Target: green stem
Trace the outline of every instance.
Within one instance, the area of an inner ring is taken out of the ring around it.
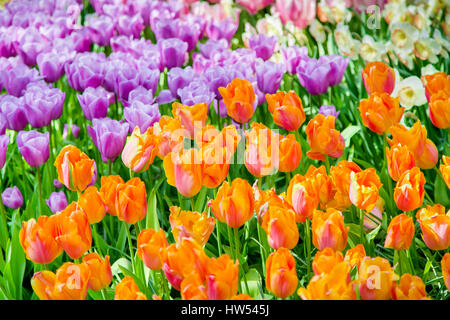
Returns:
[[[125,227],[127,234],[129,250],[130,254],[130,258],[132,265],[132,271],[135,272],[136,272],[134,258],[133,247],[132,243],[130,230],[131,226],[126,225]]]
[[[195,211],[195,204],[194,199],[192,196],[190,199],[191,209],[191,211]]]
[[[310,279],[311,267],[311,239],[309,222],[308,218],[306,218],[305,223],[305,235],[306,239],[307,255],[307,261],[306,259],[307,267],[307,277],[308,281]]]
[[[325,163],[327,174],[330,174],[330,169],[329,156],[327,155],[325,155]]]
[[[220,223],[217,219],[216,221],[216,225],[217,237],[218,248],[219,256],[223,255],[222,254],[222,248],[220,232]]]
[[[98,251],[101,256],[103,257],[103,255],[100,246],[99,235],[98,235],[96,223],[94,223],[93,225],[92,223],[92,228],[94,240]]]
[[[257,221],[257,228],[258,238],[260,245],[260,253],[262,261],[262,267],[263,273],[265,276],[266,272],[266,254],[265,250],[263,246],[261,232],[261,227],[259,223],[259,221]]]
[[[108,159],[108,175],[111,175],[112,173],[112,163],[111,159]]]
[[[40,167],[36,167],[36,169],[38,180],[38,191],[39,199],[40,215],[43,215],[44,209],[43,202],[44,204],[42,193],[42,178],[41,174]]]
[[[239,245],[240,247],[239,241],[238,228],[233,228],[235,244],[235,256],[239,263],[239,269],[243,272],[239,272],[239,275],[241,274],[244,275],[242,263],[241,264],[242,258],[241,260]],[[241,283],[241,277],[239,276],[238,283],[240,292],[242,292]],[[246,288],[248,294],[249,291],[247,283],[245,276],[244,278],[244,281]]]
[[[364,211],[362,209],[358,208],[360,216],[359,215],[360,229],[360,237],[361,245],[362,243],[365,248],[365,239],[364,222]]]

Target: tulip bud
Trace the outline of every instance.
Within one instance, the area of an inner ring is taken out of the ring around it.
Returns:
[[[181,207],[173,206],[169,208],[171,213],[169,219],[174,239],[178,242],[185,237],[190,237],[194,239],[198,243],[202,246],[206,244],[214,228],[215,223],[215,219],[212,217],[208,217],[205,212],[201,213],[197,212],[181,210]]]
[[[262,217],[262,227],[266,232],[269,245],[276,250],[279,248],[284,247],[288,249],[293,249],[297,245],[299,238],[298,228],[295,219],[295,213],[292,208],[290,208],[284,205],[272,205],[269,203],[268,209]]]
[[[187,129],[193,139],[194,135],[194,131],[196,127],[202,128],[206,123],[208,116],[208,107],[205,103],[201,103],[191,106],[183,105],[175,101],[172,106],[172,113],[174,118],[179,118],[183,126]]]
[[[283,299],[293,294],[297,287],[298,281],[296,269],[296,263],[294,258],[288,249],[282,247],[270,254],[266,262],[266,288],[276,296]]]
[[[442,129],[446,129],[450,127],[450,94],[443,91],[439,91],[439,92],[432,95],[429,104],[430,121],[438,128]]]
[[[429,102],[432,96],[440,91],[444,91],[447,95],[450,95],[450,77],[443,72],[437,72],[430,75],[425,75],[421,77],[421,79],[425,87],[425,94]]]
[[[325,161],[325,155],[330,156],[338,159],[342,154],[345,144],[344,139],[338,130],[335,129],[335,118],[332,116],[325,116],[322,114],[317,114],[308,124],[305,130],[307,137],[308,143],[311,149],[307,153],[308,157],[314,160],[318,160]]]
[[[108,213],[113,216],[117,216],[116,207],[115,202],[116,204],[116,197],[117,189],[120,184],[124,184],[124,180],[118,175],[112,175],[108,176],[101,176],[101,187],[99,191],[101,199],[106,206]]]
[[[161,270],[162,266],[162,262],[164,250],[168,247],[168,243],[163,230],[161,229],[157,231],[150,228],[142,230],[138,236],[137,241],[137,254],[141,260],[143,260],[146,266],[152,270]]]
[[[374,168],[370,168],[357,173],[352,172],[350,176],[350,181],[349,196],[350,200],[355,206],[368,212],[372,211],[376,204],[379,198],[379,189],[382,185],[378,176]]]
[[[249,121],[253,115],[254,111],[255,93],[252,84],[248,81],[235,78],[232,82],[228,84],[226,88],[222,87],[219,88],[219,91],[227,108],[227,114],[234,120],[239,123],[245,123]]]
[[[369,95],[375,92],[378,93],[385,93],[390,94],[393,92],[395,85],[395,74],[394,70],[382,62],[369,62],[362,71],[362,76],[364,84],[366,90]]]
[[[121,281],[120,283],[116,285],[115,290],[115,295],[114,300],[147,300],[147,298],[139,289],[133,278],[129,276],[125,276]]]
[[[115,200],[115,210],[117,214],[118,219],[125,222],[129,224],[134,224],[143,219],[144,219],[147,213],[147,195],[145,185],[143,181],[139,178],[131,178],[128,182],[118,185],[116,189]]]
[[[237,294],[238,289],[239,271],[239,261],[234,261],[226,254],[224,254],[219,257],[210,259],[207,264],[206,287],[206,291],[207,295],[210,300],[228,300]]]
[[[344,261],[348,263],[351,269],[355,266],[359,267],[362,260],[366,255],[365,249],[363,245],[359,244],[354,247],[347,250],[344,259]]]
[[[145,133],[141,134],[139,127],[135,127],[133,132],[129,139],[128,139],[122,152],[122,160],[125,166],[136,172],[147,170],[153,162],[158,150],[159,138],[153,134],[153,129],[151,126]]]
[[[32,167],[39,167],[47,161],[49,157],[49,132],[42,133],[33,130],[31,131],[20,131],[17,136],[17,145],[20,152],[24,158],[27,163]]]
[[[279,168],[278,168],[280,172],[290,172],[295,170],[299,166],[302,156],[302,151],[300,143],[298,142],[293,134],[290,134],[280,140],[279,161]]]
[[[329,208],[324,212],[315,209],[313,216],[312,223],[313,245],[320,250],[322,250],[329,247],[336,251],[341,251],[345,249],[347,243],[348,231],[349,228],[344,226],[344,218],[341,212],[333,208]]]
[[[426,292],[425,285],[420,277],[411,275],[406,273],[401,276],[399,284],[395,283],[392,292],[392,300],[430,300],[430,298],[426,296]]]
[[[450,157],[443,155],[442,158],[442,163],[439,168],[443,178],[448,188],[450,189]]]
[[[330,273],[337,264],[344,261],[342,253],[338,251],[336,251],[329,247],[327,247],[323,250],[317,252],[313,260],[312,265],[313,270],[315,275],[327,274]]]
[[[293,208],[296,213],[296,222],[299,223],[304,222],[308,218],[312,218],[313,212],[317,207],[319,203],[319,197],[316,186],[314,185],[312,180],[298,174],[296,174],[291,180],[288,187],[287,192],[287,201],[291,204]]]
[[[90,275],[88,287],[95,291],[99,291],[108,286],[112,281],[113,276],[112,273],[109,258],[109,256],[105,256],[103,260],[97,253],[93,252],[86,255],[82,258],[83,263],[87,265],[91,272],[91,277]]]
[[[401,174],[406,171],[416,166],[413,153],[409,151],[408,147],[399,144],[391,147],[390,149],[386,147],[386,155],[388,167],[389,175],[394,181],[398,181]]]
[[[420,169],[416,167],[411,169],[404,172],[400,177],[395,188],[394,193],[394,199],[398,208],[403,211],[411,211],[416,209],[422,205],[424,199],[425,189],[424,191],[425,180],[424,176]]]
[[[432,250],[446,250],[450,245],[450,216],[446,215],[445,211],[445,207],[439,204],[435,204],[434,206],[428,206],[417,211],[416,217],[419,222],[422,232],[422,237],[424,241],[428,248]]]
[[[98,223],[103,219],[106,214],[106,207],[101,198],[100,194],[95,186],[89,186],[84,192],[84,193],[79,196],[78,203],[82,209],[83,209],[87,216],[90,224]]]
[[[268,105],[269,112],[271,113],[275,124],[289,131],[294,131],[298,130],[305,120],[305,114],[303,108],[302,101],[294,91],[287,92],[280,91],[274,94],[266,94],[266,98]]]
[[[17,209],[23,206],[23,197],[20,191],[17,187],[18,186],[14,186],[11,188],[6,188],[1,195],[1,199],[4,205],[12,209]]]
[[[359,291],[360,295],[363,300],[386,300],[391,298],[392,289],[398,276],[394,272],[388,260],[380,257],[373,258],[369,257],[366,257],[362,259],[359,269],[359,276],[358,280],[359,286]]]
[[[384,247],[399,250],[408,250],[413,240],[414,234],[414,222],[412,218],[404,214],[399,214],[392,219],[388,227]]]

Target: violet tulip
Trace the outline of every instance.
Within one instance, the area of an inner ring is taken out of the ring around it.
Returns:
[[[170,38],[172,39],[167,39],[158,41],[158,47],[159,45],[161,63],[160,68],[161,72],[165,68],[169,69],[182,66],[186,61],[188,44],[180,39],[174,38]]]
[[[39,167],[47,161],[49,157],[49,132],[41,133],[32,129],[31,131],[20,131],[17,136],[17,145],[20,152],[24,158],[27,163],[32,167]]]
[[[23,197],[20,191],[17,187],[18,186],[12,186],[14,187],[6,188],[1,195],[1,198],[4,205],[12,209],[17,209],[23,206]]]
[[[6,159],[6,154],[9,143],[9,136],[5,134],[1,135],[0,136],[0,169],[2,169],[5,163]]]
[[[54,213],[54,214],[63,210],[67,207],[68,204],[66,196],[64,192],[62,191],[58,191],[60,192],[54,192],[50,194],[49,198],[45,200],[52,213]]]
[[[271,36],[271,37],[264,34],[253,35],[249,40],[249,45],[251,49],[255,51],[257,57],[262,59],[264,60],[268,60],[273,55],[277,42],[277,37],[275,36]]]
[[[82,110],[85,117],[90,121],[95,118],[102,118],[106,117],[108,110],[109,105],[114,101],[114,95],[106,90],[102,87],[93,88],[89,87],[81,94],[77,94],[77,98],[80,104]]]

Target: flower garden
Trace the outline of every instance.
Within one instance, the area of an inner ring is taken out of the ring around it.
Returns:
[[[235,0],[38,0],[5,0],[0,11],[0,300],[446,300],[450,298],[450,40],[450,4],[444,0]]]

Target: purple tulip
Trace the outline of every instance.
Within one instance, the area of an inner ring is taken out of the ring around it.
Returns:
[[[289,47],[281,49],[281,51],[282,55],[285,63],[286,71],[291,74],[295,74],[300,61],[308,57],[308,51],[306,47],[299,47],[294,45]]]
[[[105,15],[97,16],[92,15],[87,20],[87,26],[91,32],[93,42],[101,46],[105,46],[109,45],[110,39],[113,37],[115,29],[115,23],[111,17]]]
[[[45,200],[52,213],[54,213],[54,214],[63,210],[67,207],[68,204],[66,196],[64,192],[62,191],[58,191],[60,192],[52,192],[49,197],[49,198]]]
[[[162,105],[170,103],[176,100],[176,97],[173,96],[170,90],[162,90],[159,94],[157,98],[157,101],[159,105]]]
[[[273,94],[279,89],[284,73],[284,66],[271,61],[267,61],[256,65],[256,70],[257,84],[260,91],[264,93]]]
[[[63,185],[58,179],[54,179],[53,182],[54,187],[58,189],[63,187]]]
[[[104,118],[102,119],[93,119],[93,126],[88,126],[87,129],[88,133],[91,137],[95,145],[99,150],[103,162],[107,163],[108,160],[114,161],[117,156],[122,152],[129,129],[129,123],[121,123],[115,120],[108,118]]]
[[[297,68],[297,75],[301,84],[310,94],[315,95],[322,94],[326,92],[329,86],[328,78],[331,68],[329,63],[312,58],[308,58],[301,61]]]
[[[17,136],[17,145],[20,152],[24,158],[27,163],[32,167],[39,167],[47,161],[49,157],[49,132],[41,133],[32,129],[31,131],[20,131]]]
[[[55,82],[61,77],[64,72],[64,65],[66,61],[62,58],[60,54],[55,52],[49,51],[51,52],[43,52],[37,56],[37,63],[40,73],[44,78],[48,82]]]
[[[3,29],[0,33],[0,56],[6,58],[14,56],[17,54],[15,46],[15,37],[8,32],[11,28],[4,29],[2,28]],[[0,13],[4,11],[6,10],[0,10]]]
[[[0,10],[0,26],[6,27],[10,25],[12,20],[12,14],[7,10]]]
[[[0,98],[0,109],[1,113],[5,116],[7,123],[7,128],[12,130],[19,131],[25,128],[28,122],[24,105],[24,101],[23,97],[19,98],[11,95],[2,95]]]
[[[81,94],[77,94],[77,98],[80,104],[82,110],[85,117],[90,121],[95,118],[103,118],[107,116],[108,108],[114,100],[114,95],[106,90],[102,87],[93,88],[89,87]]]
[[[141,16],[137,14],[131,17],[127,15],[120,15],[117,21],[116,29],[120,35],[124,35],[126,36],[135,38],[139,38],[144,28],[143,20]]]
[[[26,65],[22,64],[18,64],[15,66],[13,66],[8,70],[1,71],[4,72],[2,83],[5,88],[9,94],[14,96],[19,97],[23,94],[23,92],[29,83],[37,81],[40,79],[39,72],[35,69],[29,69]]]
[[[136,99],[131,103],[130,107],[124,108],[124,116],[129,125],[129,132],[132,132],[137,125],[141,132],[146,132],[148,128],[152,126],[154,123],[159,121],[161,116],[157,104],[146,104]]]
[[[199,48],[201,53],[204,57],[209,59],[211,57],[212,53],[218,51],[227,50],[228,46],[228,42],[224,39],[212,40],[214,39],[210,39],[204,43],[199,43]]]
[[[75,139],[77,138],[80,131],[80,127],[74,124],[73,123],[70,127],[71,132]],[[62,135],[63,139],[67,139],[69,131],[69,124],[65,123],[67,124],[64,124],[63,134]]]
[[[209,38],[214,40],[223,39],[227,40],[228,43],[231,43],[231,40],[236,32],[238,27],[234,22],[226,20],[218,22],[214,21],[211,21],[206,28],[206,33]]]
[[[346,69],[349,62],[349,58],[344,58],[341,56],[336,54],[329,56],[325,55],[320,57],[319,61],[325,62],[329,64],[331,69],[329,74],[327,78],[330,86],[334,86],[339,84],[342,80]]]
[[[154,25],[156,27],[153,30],[156,40],[159,41],[166,39],[175,38],[177,38],[178,34],[178,31],[180,27],[180,20],[176,19],[175,20],[163,18],[161,18],[156,21]]]
[[[22,37],[16,44],[16,50],[19,54],[25,64],[29,66],[32,66],[36,64],[36,59],[39,54],[47,49],[49,44],[48,45],[49,40],[42,35],[39,31],[34,28],[28,28],[26,32]]]
[[[119,69],[118,68],[115,78],[114,86],[114,90],[118,98],[122,101],[127,101],[130,91],[136,88],[140,85],[140,76],[136,69],[128,68],[123,68]]]
[[[160,72],[158,69],[154,69],[144,66],[144,61],[141,61],[138,63],[139,84],[148,90],[151,90],[152,94],[155,94],[159,83],[160,77]]]
[[[74,48],[77,52],[84,52],[89,51],[92,43],[92,33],[90,29],[86,27],[78,30],[74,30],[66,39],[72,43]]]
[[[171,92],[173,96],[177,97],[178,95],[177,94],[178,90],[183,88],[193,81],[195,76],[194,70],[189,66],[183,69],[181,68],[174,68],[172,69],[167,73],[168,87]]]
[[[210,91],[209,86],[201,80],[197,80],[192,82],[187,86],[183,88],[178,90],[178,96],[180,96],[181,102],[185,105],[192,106],[201,103],[205,103],[209,107],[215,97],[214,93]]]
[[[7,126],[8,124],[6,116],[2,113],[0,112],[0,135],[4,135],[6,131]],[[1,111],[1,107],[0,106],[0,111]]]
[[[182,66],[186,61],[188,44],[180,39],[174,38],[170,38],[172,39],[167,39],[158,41],[158,45],[160,50],[161,66],[160,70],[162,71],[166,68],[169,69]]]
[[[322,114],[326,116],[330,115],[336,118],[337,118],[340,112],[341,111],[336,111],[336,107],[332,105],[322,105],[319,110],[319,114]]]
[[[77,55],[72,63],[65,65],[65,71],[69,85],[74,89],[78,91],[82,91],[88,87],[97,87],[103,84],[105,73],[105,56],[103,52],[100,53],[90,52],[88,53],[81,53]]]
[[[206,83],[210,84],[209,85],[210,90],[214,93],[216,97],[220,97],[220,94],[218,88],[221,87],[226,87],[233,79],[230,80],[230,76],[226,69],[220,66],[213,66],[213,67],[206,69],[203,75]]]
[[[193,62],[193,69],[196,74],[201,74],[207,70],[209,68],[215,65],[215,63],[211,60],[204,57],[203,55],[196,52],[193,52],[192,56]]]
[[[6,154],[9,143],[9,136],[5,134],[1,135],[0,136],[0,169],[2,169],[5,163],[6,159]]]
[[[108,58],[105,62],[104,67],[105,71],[104,78],[104,85],[105,89],[111,92],[115,92],[116,81],[117,75],[122,70],[127,70],[132,69],[136,73],[136,77],[138,77],[137,66],[136,61],[132,55],[128,53],[118,52],[113,52]]]
[[[251,49],[255,51],[257,57],[263,59],[263,60],[267,60],[272,56],[275,49],[275,47],[277,43],[277,37],[275,36],[270,37],[264,34],[257,34],[259,35],[252,36],[249,40],[249,45]]]
[[[142,103],[147,105],[151,105],[155,103],[155,98],[154,98],[151,90],[147,90],[144,86],[139,86],[130,92],[129,95],[128,101],[131,105],[134,101],[138,101]]]
[[[219,116],[223,118],[226,117],[227,117],[227,109],[223,101],[223,99],[222,98],[219,102],[219,104],[217,104],[217,100],[215,101],[214,102],[214,106],[215,112],[219,114]]]
[[[14,186],[10,188],[6,188],[1,195],[1,198],[4,205],[12,209],[17,209],[23,206],[23,197],[20,191],[17,187],[18,186]]]
[[[177,38],[178,38],[187,43],[188,45],[187,51],[191,51],[195,49],[197,45],[197,43],[201,35],[201,31],[199,26],[196,24],[191,24],[187,22],[181,22],[179,28]]]
[[[37,83],[28,86],[24,96],[24,104],[28,121],[33,128],[41,128],[50,124],[51,120],[57,120],[62,114],[65,95],[60,89],[47,87],[43,88],[41,84]]]

